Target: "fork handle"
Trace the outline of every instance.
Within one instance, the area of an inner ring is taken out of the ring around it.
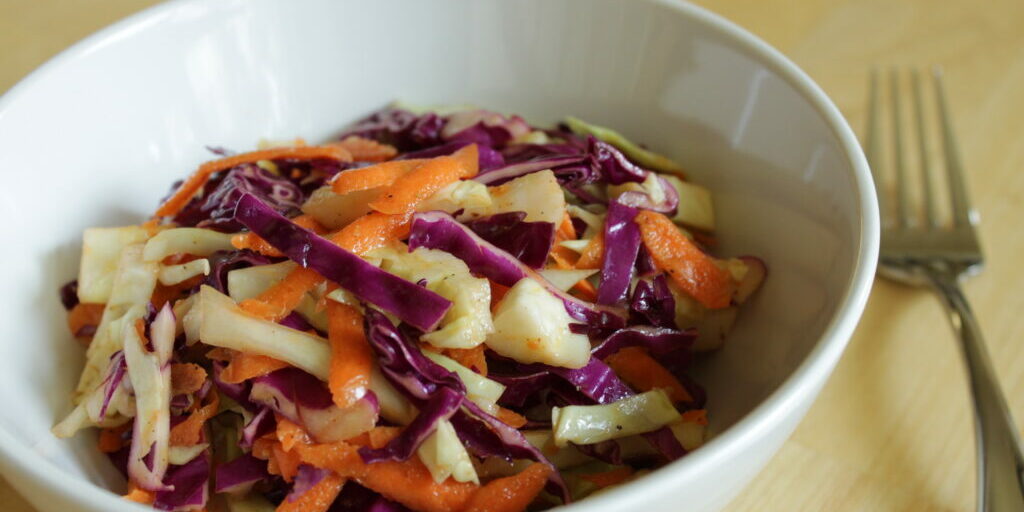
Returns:
[[[959,336],[970,382],[975,416],[975,435],[976,439],[978,491],[977,510],[981,512],[997,512],[1024,511],[1024,458],[1019,437],[990,361],[977,320],[959,286],[956,275],[948,269],[933,268],[928,270],[928,277],[945,305],[954,330]]]

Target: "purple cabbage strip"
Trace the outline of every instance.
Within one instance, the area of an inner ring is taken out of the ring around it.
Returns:
[[[303,464],[299,466],[294,479],[292,489],[284,500],[290,503],[296,500],[325,478],[330,475],[331,471],[327,469],[321,469],[309,465]]]
[[[199,509],[205,506],[208,499],[208,484],[210,473],[209,451],[206,450],[184,465],[170,467],[164,479],[165,483],[174,490],[157,491],[153,507],[159,510]]]
[[[374,449],[366,445],[358,450],[364,462],[371,463],[386,460],[404,461],[409,459],[423,442],[435,431],[438,423],[449,419],[461,406],[465,396],[461,393],[448,387],[442,387],[419,408],[419,412],[415,419],[396,437],[385,446],[379,449]]]
[[[255,266],[265,265],[271,263],[270,259],[262,255],[249,250],[241,250],[239,251],[218,251],[208,257],[211,268],[210,273],[204,278],[202,283],[210,286],[225,294],[228,294],[227,283],[227,276],[230,271]]]
[[[410,251],[422,246],[447,252],[462,260],[473,273],[484,276],[504,286],[513,286],[522,278],[533,278],[562,301],[568,314],[578,320],[585,322],[591,327],[603,329],[615,329],[625,325],[624,313],[620,309],[586,302],[556,288],[545,279],[511,255],[484,240],[446,213],[434,211],[414,215],[408,246]]]
[[[264,406],[258,411],[242,429],[239,441],[239,446],[243,449],[247,450],[251,449],[255,440],[272,431],[276,428],[276,419],[270,407]]]
[[[285,177],[279,176],[250,163],[231,168],[209,182],[205,187],[202,196],[192,199],[173,219],[180,226],[193,226],[227,232],[239,231],[242,226],[234,218],[234,208],[240,197],[248,193],[259,198],[276,212],[286,215],[292,212],[298,211],[305,199],[305,195],[300,188]]]
[[[70,310],[76,306],[79,302],[78,295],[78,282],[77,279],[68,282],[59,289],[60,300],[63,306],[66,310]]]
[[[367,308],[364,315],[367,340],[377,356],[380,368],[385,377],[399,390],[417,404],[422,404],[427,401],[442,388],[446,387],[464,394],[465,388],[462,382],[456,375],[427,358],[389,319],[380,312]]]
[[[680,331],[675,329],[647,326],[635,326],[618,330],[609,336],[602,342],[592,349],[592,357],[602,360],[626,347],[638,346],[646,348],[654,355],[665,355],[680,350],[688,350],[696,337],[695,330]]]
[[[627,297],[635,263],[641,242],[639,226],[633,221],[638,212],[635,208],[624,205],[617,201],[610,204],[604,227],[605,254],[602,259],[601,276],[597,300],[599,304],[613,305],[623,301]]]
[[[675,299],[668,286],[666,277],[662,274],[651,280],[639,280],[634,290],[630,303],[630,311],[631,321],[638,324],[647,324],[658,327],[676,329]]]
[[[303,331],[316,330],[307,320],[298,313],[294,311],[277,323],[295,330]]]
[[[647,171],[632,163],[617,149],[609,144],[592,137],[588,137],[588,152],[595,165],[602,173],[607,182],[614,185],[619,185],[629,182],[643,182],[647,175]]]
[[[251,412],[256,412],[259,408],[248,399],[251,385],[248,381],[239,383],[228,383],[222,380],[221,375],[226,368],[226,363],[219,361],[213,361],[211,376],[213,382],[222,394],[230,398],[243,407]]]
[[[431,113],[419,116],[403,109],[386,108],[372,114],[356,123],[337,137],[341,139],[353,135],[371,139],[395,146],[402,153],[436,145],[441,143],[441,132],[446,122],[435,114]]]
[[[244,493],[254,484],[269,478],[266,461],[258,459],[248,452],[228,462],[220,465],[215,469],[215,493]]]
[[[563,166],[569,166],[583,162],[585,157],[581,156],[560,156],[550,158],[514,163],[495,169],[480,173],[473,180],[488,185],[497,185],[502,183],[531,173]]]
[[[436,293],[387,272],[367,262],[358,256],[295,224],[278,213],[254,196],[246,195],[239,200],[235,215],[243,224],[301,266],[312,269],[341,286],[362,300],[371,303],[427,333],[435,328],[451,306],[451,302]]]
[[[553,223],[547,222],[525,222],[526,212],[505,212],[467,222],[464,224],[482,238],[515,257],[523,263],[533,268],[541,268],[546,262],[555,238],[555,227]]]
[[[458,435],[468,447],[480,456],[496,455],[506,458],[525,458],[544,463],[553,468],[551,483],[567,501],[568,492],[557,470],[542,453],[534,448],[518,430],[488,414],[471,401],[465,399],[465,387],[456,375],[427,358],[422,353],[385,315],[368,308],[365,313],[366,335],[368,341],[376,353],[382,373],[397,389],[411,399],[422,411],[426,409],[424,404],[434,396],[449,391],[461,399],[461,408],[453,412],[449,418]],[[440,412],[434,412],[424,418],[424,423],[430,422],[436,424],[436,416],[447,412],[439,406]]]
[[[658,270],[650,254],[642,244],[641,244],[636,261],[636,270],[638,277],[644,278],[648,278],[658,273]]]
[[[101,422],[105,417],[109,404],[118,388],[121,384],[126,374],[127,367],[124,352],[119,350],[112,355],[107,370],[107,375],[102,384],[104,387],[104,395],[102,404],[99,413],[98,418]]]

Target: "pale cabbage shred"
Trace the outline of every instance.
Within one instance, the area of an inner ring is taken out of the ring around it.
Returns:
[[[494,313],[494,331],[486,340],[487,346],[500,354],[524,363],[540,363],[569,368],[580,368],[586,365],[590,358],[591,345],[587,336],[571,332],[569,325],[573,321],[566,311],[561,300],[553,295],[534,279],[524,278],[512,286],[496,307]]]
[[[440,348],[474,348],[483,342],[488,335],[494,331],[490,310],[490,286],[487,279],[474,277],[464,262],[445,252],[423,248],[409,252],[404,244],[397,244],[374,250],[366,255],[368,259],[380,260],[380,268],[414,283],[425,279],[426,288],[451,301],[452,305],[441,321],[439,329],[421,336],[421,340]]]
[[[655,389],[641,394],[623,398],[613,403],[599,405],[555,407],[552,410],[552,425],[555,446],[564,447],[570,442],[577,444],[590,444],[653,431],[680,420],[680,415],[663,389]]]
[[[128,376],[134,390],[137,411],[128,463],[129,474],[141,475],[150,480],[148,488],[162,485],[161,480],[169,462],[170,402],[171,398],[170,363],[174,342],[175,320],[168,304],[157,316],[150,325],[152,352],[148,351],[133,323],[124,323],[123,328],[124,350]],[[146,457],[151,454],[150,466],[147,466]]]

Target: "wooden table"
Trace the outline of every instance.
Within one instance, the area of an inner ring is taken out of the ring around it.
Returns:
[[[981,234],[988,258],[986,271],[966,286],[987,335],[995,365],[1015,416],[1024,422],[1024,280],[1024,264],[1014,263],[1024,252],[1024,235],[1019,231],[1024,209],[1024,3],[1009,1],[931,0],[699,0],[702,4],[756,33],[802,66],[828,93],[858,131],[863,126],[867,71],[873,66],[942,65],[947,72],[947,85],[973,198],[983,218]],[[805,420],[767,468],[730,507],[729,511],[879,511],[972,510],[974,501],[974,455],[967,387],[957,348],[935,299],[929,293],[878,281],[860,326],[838,368]],[[0,5],[0,88],[4,90],[52,55],[99,28],[153,2],[149,0],[3,0]],[[33,510],[6,483],[0,482],[0,508],[13,512]]]

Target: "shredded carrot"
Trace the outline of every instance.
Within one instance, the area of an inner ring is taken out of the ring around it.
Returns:
[[[293,270],[283,279],[264,291],[256,297],[244,300],[239,305],[244,311],[267,320],[278,321],[284,318],[294,310],[309,291],[324,279],[314,270],[299,267]]]
[[[225,382],[231,384],[236,384],[255,377],[263,376],[288,366],[288,364],[273,358],[268,357],[251,353],[239,352],[235,352],[232,357],[231,361],[221,374],[221,379]]]
[[[154,503],[156,495],[154,492],[145,490],[138,487],[133,483],[129,482],[129,489],[127,494],[122,497],[129,501],[147,505],[151,505]]]
[[[693,409],[682,413],[682,421],[686,423],[694,423],[705,426],[708,425],[707,413],[706,409]]]
[[[333,472],[326,476],[292,501],[285,499],[278,506],[275,512],[326,512],[331,506],[345,484],[345,479]]]
[[[577,239],[577,234],[570,215],[567,211],[563,214],[563,219],[556,232],[556,240],[560,238],[562,241],[567,240],[573,240]]]
[[[487,377],[488,369],[485,354],[486,347],[482,344],[470,349],[447,348],[442,350],[442,353],[453,360],[483,376]]]
[[[578,297],[584,300],[592,302],[597,301],[597,290],[588,280],[581,280],[574,284],[571,290]]]
[[[233,358],[237,351],[221,347],[214,347],[206,353],[206,358],[218,361],[230,362],[232,358]]]
[[[714,248],[717,244],[717,237],[713,234],[702,232],[703,231],[692,230],[691,233],[695,241],[703,246],[707,248]]]
[[[390,145],[381,143],[375,140],[353,135],[332,144],[343,148],[347,150],[355,161],[377,162],[389,160],[395,157],[398,153],[396,148]]]
[[[549,466],[541,463],[534,463],[518,474],[493,480],[482,487],[472,496],[463,512],[522,512],[533,502],[544,487],[552,470]]]
[[[157,282],[150,300],[158,311],[166,304],[170,302],[173,306],[174,301],[186,297],[188,292],[196,286],[203,280],[204,276],[199,275],[173,285],[167,285]]]
[[[98,445],[99,450],[104,453],[111,453],[116,452],[125,446],[126,442],[124,435],[132,426],[131,421],[120,426],[109,428],[104,428],[100,430]]]
[[[105,306],[105,304],[78,303],[68,313],[67,321],[69,329],[74,336],[79,337],[79,336],[91,338],[91,334],[86,337],[84,329],[91,326],[94,330],[100,323]]]
[[[316,467],[333,470],[342,477],[354,479],[364,486],[379,493],[389,499],[421,512],[457,512],[462,510],[479,487],[472,483],[457,482],[451,479],[436,483],[428,470],[417,457],[400,462],[389,460],[368,464],[363,461],[356,446],[343,442],[329,444],[311,445],[296,445],[295,451],[299,453],[303,461]]]
[[[583,269],[599,269],[602,264],[604,252],[604,236],[602,230],[593,237],[584,249],[576,263],[574,268]]]
[[[633,474],[633,470],[629,467],[620,467],[608,471],[596,473],[584,474],[578,475],[583,479],[595,484],[600,488],[605,488],[611,486],[620,484],[631,478]]]
[[[333,301],[328,301],[328,335],[332,353],[330,363],[328,384],[335,404],[342,409],[347,408],[359,400],[369,387],[369,378],[373,363],[373,355],[364,333],[362,315],[353,307]]]
[[[361,447],[367,446],[374,449],[380,448],[386,445],[401,433],[403,427],[387,426],[377,426],[370,430],[346,440],[345,442],[354,446]]]
[[[377,199],[368,204],[372,209],[387,214],[405,214],[415,209],[416,205],[430,197],[446,186],[461,179],[476,176],[477,165],[469,163],[471,155],[475,163],[477,149],[475,144],[461,149],[451,156],[443,156],[434,158],[398,178],[389,186],[383,189]]]
[[[256,458],[263,460],[270,460],[273,456],[273,447],[279,443],[276,432],[270,432],[254,440],[250,453]]]
[[[284,451],[291,451],[294,446],[299,443],[306,444],[310,444],[311,440],[304,428],[282,416],[276,415],[276,436]]]
[[[515,412],[505,408],[498,406],[497,414],[496,417],[501,421],[514,428],[520,428],[527,424],[527,419]]]
[[[155,212],[155,217],[164,217],[176,215],[206,183],[213,174],[246,163],[253,163],[262,160],[280,160],[284,159],[352,161],[352,157],[344,148],[337,146],[305,146],[268,149],[239,154],[203,163]]]
[[[390,215],[373,212],[358,218],[348,225],[330,237],[331,241],[337,245],[356,254],[362,254],[408,236],[411,223],[411,210],[398,215]]]
[[[208,395],[207,404],[195,410],[184,420],[170,429],[170,446],[191,446],[200,442],[202,438],[202,429],[206,421],[211,418],[218,412],[219,402],[219,394],[211,391]]]
[[[627,347],[606,358],[605,361],[623,381],[639,391],[644,392],[657,388],[665,390],[671,400],[676,403],[692,401],[694,399],[674,375],[647,353],[645,349],[638,347]]]
[[[272,446],[272,461],[276,466],[280,475],[285,481],[290,482],[294,479],[302,462],[299,453],[295,450],[285,451],[280,442]]]
[[[338,173],[331,182],[332,191],[338,195],[388,186],[395,182],[398,178],[417,168],[428,160],[424,159],[411,159],[407,160],[394,160],[362,168],[348,170]]]
[[[460,149],[450,156],[455,159],[466,172],[461,178],[470,178],[476,176],[479,171],[479,151],[476,144],[470,144]]]
[[[728,270],[718,265],[714,258],[704,253],[677,228],[667,216],[647,210],[643,210],[637,215],[635,220],[639,226],[642,240],[657,267],[667,272],[676,284],[704,306],[712,309],[728,307],[736,285]]]
[[[207,374],[205,370],[197,364],[189,363],[171,363],[171,378],[172,396],[175,395],[193,393],[201,389],[207,378]]]

